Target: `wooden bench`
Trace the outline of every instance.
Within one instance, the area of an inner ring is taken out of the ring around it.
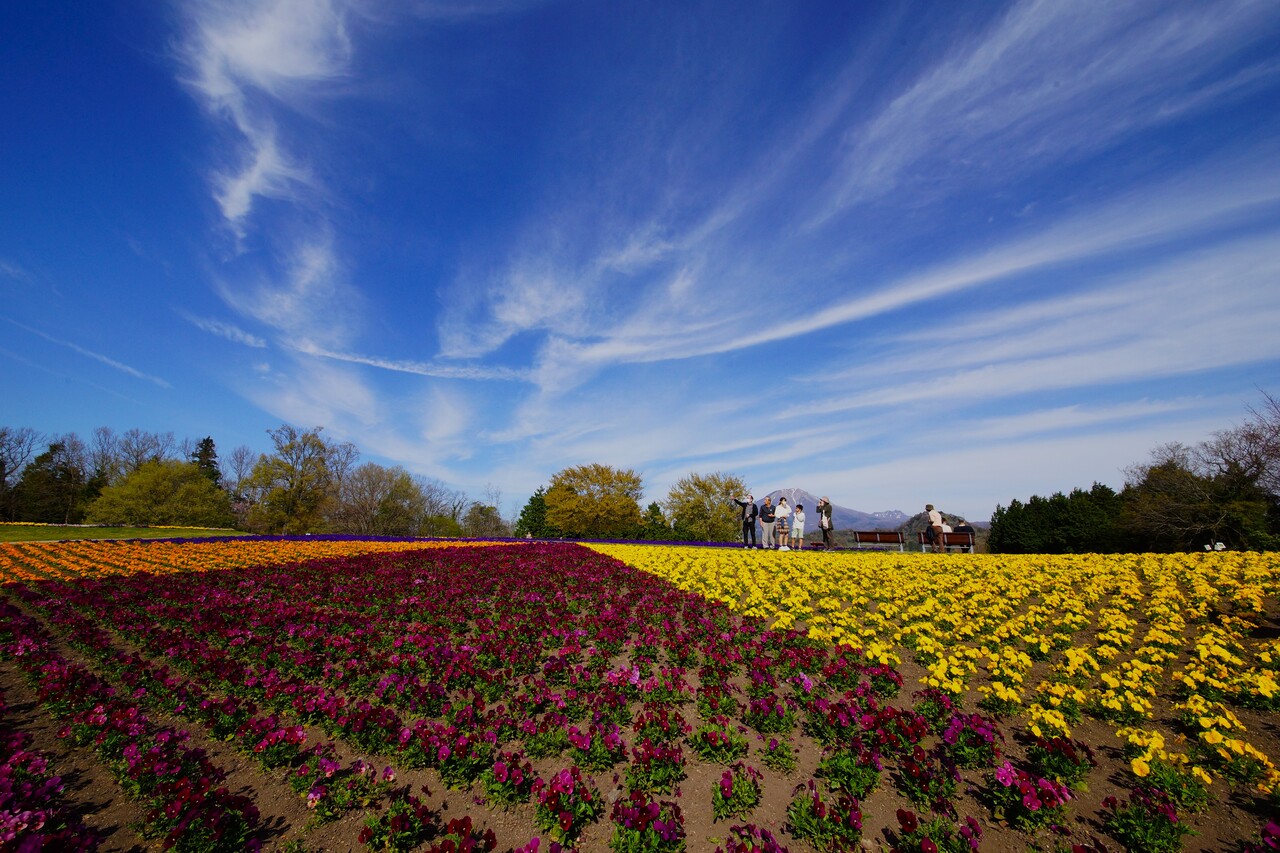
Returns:
[[[944,552],[952,548],[959,548],[962,552],[975,553],[975,535],[971,533],[946,532],[942,534],[943,540],[941,547]],[[937,551],[938,547],[926,539],[926,532],[922,531],[917,534],[922,551],[929,549]]]
[[[900,551],[905,551],[905,537],[902,532],[890,531],[853,531],[854,543],[860,551],[864,546],[873,547],[897,546]]]

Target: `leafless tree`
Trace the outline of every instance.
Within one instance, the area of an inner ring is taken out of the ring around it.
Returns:
[[[466,494],[451,489],[439,480],[421,476],[417,476],[413,479],[421,491],[424,499],[424,515],[430,517],[447,517],[459,522],[462,510],[469,502]]]
[[[339,499],[345,482],[355,468],[360,455],[359,449],[352,442],[328,443],[327,464],[330,480],[330,485],[335,499]]]
[[[24,469],[34,457],[36,449],[44,442],[43,436],[32,428],[26,427],[14,428],[5,426],[0,428],[0,518],[13,520],[15,516],[15,487]]]
[[[245,445],[240,445],[233,449],[230,454],[219,460],[223,484],[234,499],[240,496],[243,483],[249,476],[258,459],[259,455]]]
[[[94,475],[102,478],[106,485],[113,485],[119,482],[124,474],[123,458],[120,438],[111,427],[101,426],[94,430],[89,449],[90,463]]]
[[[78,473],[82,481],[88,480],[92,473],[89,449],[83,440],[74,431],[56,437],[56,443],[60,444],[60,449],[56,456],[56,462],[70,470]]]
[[[1273,523],[1267,519],[1280,499],[1280,401],[1264,392],[1264,405],[1249,409],[1250,417],[1241,425],[1215,433],[1211,438],[1192,447],[1172,443],[1153,450],[1150,463],[1127,468],[1123,526],[1155,550],[1176,550],[1221,542],[1232,548],[1274,547]]]
[[[398,466],[387,468],[369,461],[357,467],[346,476],[339,494],[338,506],[334,514],[334,526],[338,531],[362,534],[391,535],[413,535],[419,531],[424,513],[424,497],[418,485],[405,469]]]
[[[13,428],[5,426],[0,428],[0,489],[9,489],[15,484],[22,471],[35,455],[35,451],[44,441],[43,436],[30,427]]]
[[[178,448],[173,432],[159,433],[151,433],[133,427],[120,437],[120,453],[125,473],[134,472],[148,461],[159,461],[173,457]]]

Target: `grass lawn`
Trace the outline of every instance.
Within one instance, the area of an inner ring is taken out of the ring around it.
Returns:
[[[184,537],[225,536],[244,535],[239,531],[220,529],[166,527],[110,527],[32,524],[0,524],[0,542],[37,541],[49,541],[79,539],[177,538]]]

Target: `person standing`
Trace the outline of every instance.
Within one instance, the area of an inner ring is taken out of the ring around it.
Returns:
[[[795,550],[803,550],[803,544],[806,518],[803,504],[798,504],[793,515],[792,532],[791,536],[792,546]]]
[[[758,509],[751,494],[747,494],[745,497],[735,499],[735,503],[739,505],[741,514],[743,544],[744,548],[758,548],[756,533],[756,520],[759,513]]]
[[[820,499],[817,509],[819,517],[818,524],[822,537],[823,545],[824,550],[830,550],[831,546],[832,512],[832,506],[828,497],[825,496]]]
[[[791,510],[785,497],[780,497],[778,503],[775,515],[777,522],[777,532],[779,543],[779,550],[789,551],[789,527]]]
[[[945,553],[943,522],[941,514],[936,510],[932,504],[927,504],[925,508],[932,535],[930,538],[935,552],[940,551]]]
[[[776,519],[775,509],[767,495],[759,509],[759,520],[761,531],[761,537],[760,548],[776,548],[776,544],[774,532]]]

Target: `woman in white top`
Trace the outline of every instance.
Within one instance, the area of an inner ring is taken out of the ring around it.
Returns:
[[[788,545],[789,539],[789,526],[791,510],[785,497],[780,497],[778,503],[775,513],[777,524],[777,530],[778,540],[781,544],[778,550],[791,550]]]

